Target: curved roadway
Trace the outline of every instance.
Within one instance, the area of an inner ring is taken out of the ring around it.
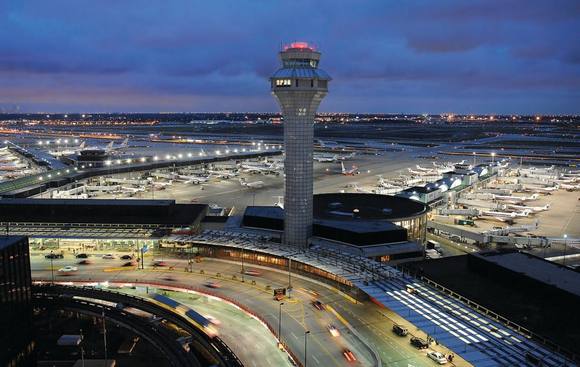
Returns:
[[[369,302],[363,304],[355,302],[324,284],[294,275],[292,279],[294,290],[291,299],[283,300],[281,329],[282,340],[303,364],[305,331],[309,331],[307,343],[307,366],[369,366],[378,365],[375,356],[379,356],[382,365],[411,367],[430,366],[436,365],[426,357],[425,351],[419,351],[410,346],[408,338],[399,338],[390,331],[394,321],[403,322],[399,317]],[[186,260],[166,259],[167,267],[153,269],[150,265],[152,258],[145,260],[146,270],[120,267],[124,261],[103,259],[92,255],[93,265],[78,265],[79,270],[76,274],[64,276],[55,271],[55,280],[138,282],[143,283],[162,284],[200,290],[231,299],[251,310],[270,324],[277,335],[279,303],[273,299],[271,289],[288,285],[288,273],[266,268],[260,268],[261,276],[245,276],[246,282],[241,283],[240,264],[220,260],[204,258],[202,262],[193,264],[193,273],[185,272]],[[272,359],[272,353],[277,353],[270,347],[277,342],[272,334],[269,348],[263,346],[264,338],[256,339],[246,334],[246,338],[227,338],[226,325],[221,325],[224,330],[222,338],[240,358],[245,366],[279,366],[279,358]],[[51,279],[50,261],[38,254],[31,256],[33,279]],[[71,254],[62,259],[54,261],[54,269],[79,262]],[[310,304],[315,297],[329,306],[326,311],[317,310]],[[358,359],[355,363],[349,363],[343,356],[343,349],[350,349]],[[335,326],[341,335],[333,338],[328,329],[329,324]],[[208,281],[217,282],[221,288],[208,288],[203,285]],[[411,333],[424,337],[417,328],[409,328]],[[454,365],[467,365],[456,357]],[[350,331],[355,328],[358,336]],[[245,268],[259,268],[251,265]],[[175,270],[169,270],[169,266],[173,266]],[[237,330],[238,335],[244,331]],[[449,353],[441,348],[436,349]]]

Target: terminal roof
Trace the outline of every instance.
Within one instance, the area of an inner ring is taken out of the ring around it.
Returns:
[[[488,261],[515,272],[523,274],[533,279],[561,289],[580,297],[580,274],[565,266],[554,263],[527,253],[519,252],[490,252],[487,253],[476,254]]]

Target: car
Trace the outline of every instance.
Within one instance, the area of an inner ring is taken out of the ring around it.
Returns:
[[[448,361],[445,356],[441,353],[436,351],[431,351],[427,352],[427,357],[435,361],[439,364],[446,364]]]
[[[158,267],[162,267],[167,266],[167,263],[165,261],[161,260],[153,260],[153,261],[152,265]]]
[[[111,253],[107,254],[106,254],[101,257],[104,259],[114,259],[117,257],[113,254],[109,254]]]
[[[59,271],[57,272],[67,273],[74,272],[78,271],[78,268],[74,266],[66,266],[57,270]]]
[[[343,351],[342,353],[345,358],[348,362],[355,362],[356,360],[356,358],[352,351],[351,351],[348,349],[343,349]]]
[[[125,267],[129,267],[136,266],[138,265],[136,261],[132,260],[127,262],[126,262],[121,266]]]
[[[425,349],[429,347],[429,344],[424,339],[417,337],[412,337],[410,340],[410,344],[417,348],[418,349]]]
[[[245,269],[244,272],[245,275],[256,276],[260,276],[261,274],[261,272],[257,270],[253,269]]]
[[[221,285],[219,283],[211,281],[207,281],[209,282],[204,283],[204,287],[205,286],[209,288],[221,288]]]
[[[330,324],[329,326],[328,324],[328,329],[330,333],[333,337],[337,337],[340,336],[340,332],[338,330],[334,325]]]
[[[92,261],[88,259],[83,259],[78,262],[79,265],[88,265],[92,264]]]
[[[408,329],[400,325],[395,324],[392,329],[394,333],[398,335],[399,336],[404,336],[408,335]]]
[[[312,300],[312,305],[317,309],[323,311],[325,310],[325,307],[323,303],[318,300],[314,300],[313,302]]]
[[[89,257],[89,255],[85,253],[78,253],[80,254],[76,254],[75,258],[76,256],[76,258],[85,259]]]
[[[131,255],[125,254],[127,255],[123,255],[119,258],[122,260],[132,260],[133,258],[133,256]]]
[[[48,253],[50,254],[46,254],[45,257],[47,259],[62,259],[65,257],[61,254],[53,253]]]
[[[212,324],[216,326],[217,326],[221,325],[221,321],[210,315],[206,315],[205,318]]]

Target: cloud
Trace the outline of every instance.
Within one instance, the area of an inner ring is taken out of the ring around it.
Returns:
[[[0,3],[0,84],[13,90],[0,92],[0,102],[23,104],[31,110],[56,108],[73,111],[110,108],[117,110],[143,108],[150,110],[209,110],[277,109],[269,94],[267,78],[278,66],[277,53],[281,43],[301,39],[315,42],[323,52],[321,65],[334,77],[330,93],[321,108],[357,111],[380,111],[384,109],[413,112],[432,112],[478,108],[478,112],[511,110],[516,105],[524,113],[543,108],[547,111],[579,112],[577,103],[570,102],[578,95],[580,69],[580,47],[576,39],[580,23],[580,2],[573,0],[557,0],[550,2],[531,0],[420,1],[348,0],[337,3],[331,0],[279,2],[218,0],[213,2],[171,1],[103,0],[53,1],[31,0],[26,2],[10,1]],[[530,102],[528,108],[522,101],[527,98]]]

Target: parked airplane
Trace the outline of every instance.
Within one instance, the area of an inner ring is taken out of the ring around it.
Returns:
[[[560,183],[560,187],[568,191],[575,191],[580,190],[580,184],[566,184],[562,183],[561,185]]]
[[[487,217],[495,219],[504,222],[512,222],[515,218],[520,217],[528,217],[531,212],[530,210],[526,210],[519,212],[501,212],[495,211],[479,210],[479,216]]]
[[[244,178],[240,178],[239,181],[241,185],[250,188],[261,188],[264,186],[264,182],[263,181],[247,182]]]
[[[284,204],[283,200],[284,196],[274,196],[278,199],[277,200],[273,205],[279,207],[283,209],[284,208]]]
[[[537,200],[539,199],[539,194],[535,193],[528,197],[523,196],[521,197],[517,196],[497,195],[493,195],[493,199],[503,201],[514,203],[518,203]]]
[[[535,193],[541,193],[548,194],[559,189],[559,185],[554,185],[556,186],[538,187],[534,187],[524,186],[523,191]]]
[[[208,173],[215,177],[223,179],[228,179],[239,176],[237,175],[239,174],[235,172],[221,171],[211,170],[207,170],[207,174]]]
[[[104,151],[108,153],[124,149],[128,147],[128,144],[129,138],[127,138],[122,141],[122,143],[115,147],[114,145],[114,141],[109,142],[104,148],[100,146],[86,147],[81,150],[100,150]]]
[[[343,162],[341,162],[341,172],[343,175],[352,176],[359,174],[361,172],[359,172],[357,167],[353,165],[352,169],[346,170]]]
[[[420,171],[425,172],[434,173],[435,171],[435,170],[428,168],[421,167],[420,165],[416,165],[416,169]]]
[[[141,187],[136,188],[132,187],[126,187],[122,186],[120,189],[123,191],[131,193],[135,193],[144,192],[145,190],[145,188]]]
[[[195,185],[209,181],[210,177],[199,176],[181,175],[177,174],[175,179],[179,181],[181,181],[185,183],[191,183]]]
[[[281,167],[274,163],[269,164],[265,162],[263,163],[254,164],[248,163],[241,163],[241,167],[243,171],[251,173],[255,173],[270,174],[279,175]]]
[[[49,151],[49,155],[50,154],[56,157],[71,155],[77,154],[81,151],[86,149],[86,142],[82,141],[78,147],[69,147],[65,148],[62,150],[55,150]]]
[[[318,162],[323,163],[331,163],[336,161],[339,159],[338,155],[334,154],[314,154],[313,159]]]
[[[507,204],[507,207],[510,208],[518,210],[523,210],[521,211],[529,210],[533,213],[538,213],[540,212],[549,210],[551,204],[547,204],[543,206],[527,206],[511,204]]]

